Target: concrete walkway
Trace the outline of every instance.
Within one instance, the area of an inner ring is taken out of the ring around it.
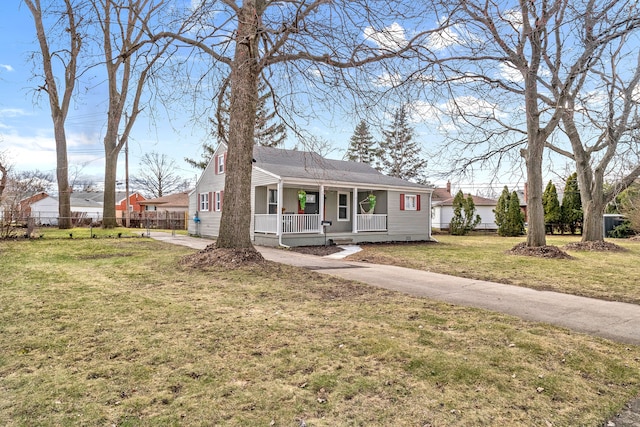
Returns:
[[[349,261],[302,254],[291,251],[267,247],[256,247],[267,260],[300,267],[343,278],[363,282],[374,286],[459,305],[486,309],[516,316],[526,320],[544,322],[577,331],[629,344],[640,345],[640,305],[606,301],[553,292],[532,290],[527,288],[451,276],[400,267]],[[156,239],[197,249],[202,249],[212,242],[210,240],[152,231],[150,237]]]

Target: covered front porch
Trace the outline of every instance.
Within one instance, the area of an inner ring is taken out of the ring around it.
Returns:
[[[381,190],[336,187],[320,185],[316,187],[307,185],[281,183],[275,186],[255,186],[255,210],[253,228],[254,234],[268,234],[278,236],[305,235],[317,235],[323,239],[329,235],[349,236],[360,233],[383,232],[388,231],[388,220],[387,191]]]

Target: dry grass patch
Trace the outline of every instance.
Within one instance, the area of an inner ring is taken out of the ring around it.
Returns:
[[[179,266],[179,259],[194,251],[144,239],[44,241],[2,243],[3,279],[0,292],[0,388],[0,424],[11,426],[29,425],[138,426],[173,425],[198,426],[225,425],[337,426],[344,425],[457,425],[462,426],[599,425],[640,391],[640,350],[503,315],[419,299],[270,262],[231,270],[215,268],[196,269]],[[129,255],[108,257],[108,253]]]
[[[589,297],[640,304],[640,284],[637,279],[640,275],[640,242],[625,240],[615,240],[616,245],[626,250],[604,251],[575,250],[579,236],[547,236],[548,245],[566,249],[571,259],[516,256],[506,253],[522,242],[522,238],[506,238],[492,235],[456,236],[438,235],[439,243],[388,244],[363,246],[363,251],[352,255],[349,259],[396,265],[463,277],[521,286],[543,290],[550,290]]]

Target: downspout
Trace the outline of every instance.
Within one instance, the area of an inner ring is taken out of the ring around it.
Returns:
[[[278,236],[278,243],[280,247],[286,248],[290,248],[290,246],[286,245],[282,242],[283,233],[282,232],[282,215],[283,193],[283,184],[282,179],[279,179],[277,186],[277,223],[276,232]]]

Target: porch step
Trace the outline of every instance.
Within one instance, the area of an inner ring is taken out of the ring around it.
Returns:
[[[353,244],[353,240],[349,238],[336,238],[332,239],[334,244],[337,245],[348,245]]]

